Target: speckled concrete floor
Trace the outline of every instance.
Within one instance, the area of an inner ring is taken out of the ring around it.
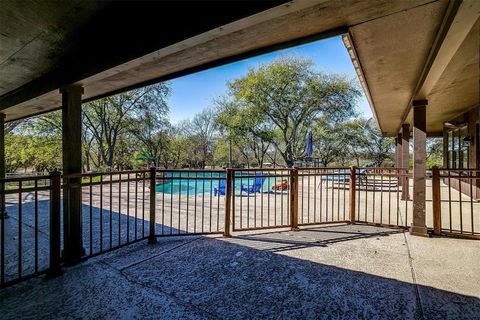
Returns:
[[[157,244],[151,245],[141,242],[89,260],[79,265],[67,269],[64,275],[52,280],[37,278],[0,291],[0,318],[5,319],[275,319],[473,319],[480,317],[480,241],[449,239],[431,239],[412,237],[398,230],[358,225],[337,225],[311,228],[297,232],[281,231],[235,234],[233,238],[210,237],[191,237],[161,238]]]

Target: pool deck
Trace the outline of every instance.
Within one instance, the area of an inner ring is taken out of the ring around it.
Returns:
[[[161,238],[155,246],[141,242],[98,256],[76,266],[65,269],[64,275],[51,280],[36,278],[0,291],[0,312],[2,319],[252,319],[473,319],[480,318],[480,242],[471,240],[413,237],[399,229],[390,229],[361,225],[333,225],[305,229],[295,232],[286,230],[240,233],[231,238],[204,236]]]

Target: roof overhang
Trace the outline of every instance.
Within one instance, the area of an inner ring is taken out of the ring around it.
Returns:
[[[0,64],[0,72],[14,84],[9,87],[0,86],[0,110],[6,114],[8,121],[50,111],[60,107],[61,100],[58,90],[61,86],[74,83],[84,86],[84,102],[140,86],[176,77],[262,53],[314,40],[341,34],[349,31],[363,71],[367,90],[377,113],[377,118],[382,124],[381,113],[378,109],[377,86],[372,83],[370,65],[366,69],[364,57],[371,56],[359,46],[358,37],[365,28],[378,31],[374,36],[389,36],[381,28],[394,32],[398,25],[391,26],[395,21],[405,23],[405,17],[418,11],[431,13],[433,19],[427,19],[417,26],[427,33],[426,38],[420,36],[422,52],[433,42],[433,34],[437,28],[435,21],[440,20],[448,4],[447,0],[362,1],[354,0],[295,0],[286,3],[278,2],[192,2],[187,5],[183,2],[150,2],[134,5],[117,2],[104,5],[95,1],[73,1],[71,5],[57,6],[58,20],[45,22],[50,31],[43,35],[47,44],[38,50],[29,46],[28,40],[35,42],[35,39],[25,39],[25,47],[20,46],[16,52],[12,46],[10,56],[0,51],[9,65],[20,66],[28,64],[28,68],[12,70]],[[28,12],[36,10],[36,15],[48,20],[52,12],[32,7],[27,13],[21,1],[9,2],[6,15],[19,11],[22,19],[28,21],[32,19]],[[29,27],[12,29],[13,38],[23,36],[36,29],[33,25]],[[70,27],[69,36],[52,40],[48,35]],[[76,19],[77,15],[64,16],[61,10],[80,10],[84,19]],[[45,56],[54,62],[42,69],[37,66],[45,62]],[[425,59],[418,59],[416,67],[420,68]],[[372,39],[366,39],[367,44],[372,44]],[[410,26],[407,31],[413,32]]]
[[[414,100],[428,100],[427,127],[427,134],[431,136],[438,135],[443,129],[443,123],[479,104],[479,27],[480,1],[466,0],[468,1],[437,1],[411,8],[369,23],[355,26],[349,29],[349,34],[344,36],[344,41],[363,86],[374,115],[383,133],[389,136],[395,136],[400,130],[402,123],[412,123],[411,105]]]

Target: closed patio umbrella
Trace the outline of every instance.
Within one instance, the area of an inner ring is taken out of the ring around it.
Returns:
[[[305,156],[307,157],[311,157],[313,153],[313,135],[312,131],[309,131],[307,135],[306,146],[306,151]]]

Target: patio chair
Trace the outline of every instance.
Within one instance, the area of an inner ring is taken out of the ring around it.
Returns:
[[[254,182],[252,186],[246,186],[243,184],[242,183],[241,189],[242,191],[247,193],[248,194],[257,193],[261,192],[263,184],[265,180],[265,177],[263,177],[263,174],[257,174],[254,180]]]
[[[214,187],[214,196],[218,196],[227,194],[226,193],[226,180],[220,180],[219,183],[219,185]]]

